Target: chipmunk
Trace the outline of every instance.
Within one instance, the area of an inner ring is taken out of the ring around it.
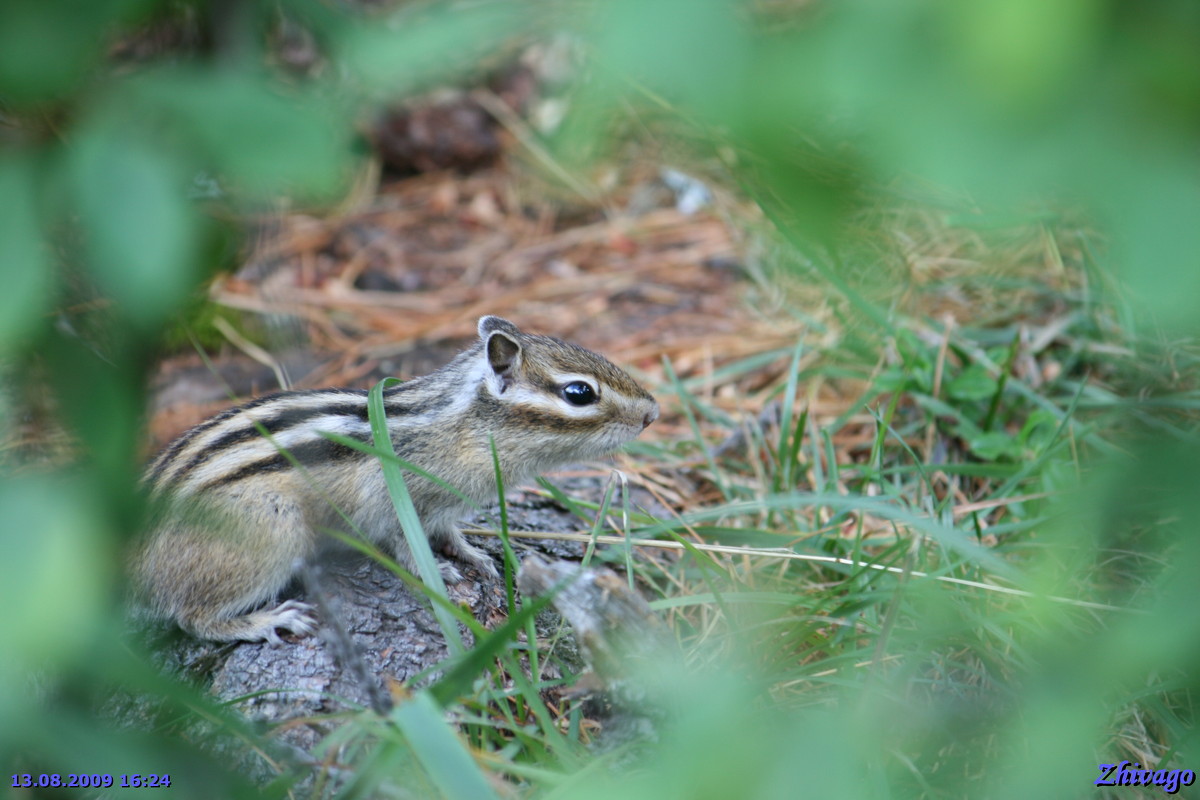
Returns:
[[[133,590],[153,616],[171,618],[192,635],[208,639],[280,642],[276,628],[307,636],[316,629],[312,606],[292,600],[270,608],[304,559],[315,559],[324,545],[322,529],[348,530],[339,509],[363,537],[390,550],[409,571],[416,571],[376,457],[331,441],[320,432],[330,432],[371,443],[366,391],[329,389],[275,393],[224,411],[184,433],[151,461],[142,480],[152,507],[147,534],[132,553]],[[478,504],[497,497],[491,442],[493,438],[505,486],[520,483],[549,468],[609,453],[637,436],[659,416],[657,402],[633,378],[601,356],[558,339],[522,332],[511,321],[486,315],[478,321],[478,341],[439,370],[383,391],[389,433],[397,455],[457,489]],[[470,504],[429,479],[407,472],[406,483],[426,536],[447,555],[492,577],[498,574],[489,556],[466,541],[456,522]],[[440,561],[440,572],[450,583],[463,579],[455,565]]]

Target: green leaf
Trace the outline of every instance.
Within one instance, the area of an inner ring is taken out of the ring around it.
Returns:
[[[946,21],[955,47],[952,56],[974,88],[982,91],[989,102],[1003,104],[1004,110],[1019,113],[1061,90],[1084,65],[1095,44],[1102,6],[1097,0],[976,0],[969,3],[955,3],[947,6]]]
[[[1017,441],[1010,435],[999,432],[989,432],[968,439],[967,443],[973,453],[982,459],[992,461],[1007,457],[1018,458],[1022,455],[1022,449]]]
[[[81,133],[71,164],[76,200],[87,243],[88,262],[99,286],[116,301],[124,317],[143,327],[158,325],[181,305],[197,281],[195,254],[199,237],[198,215],[185,196],[187,180],[180,161],[151,142],[123,128],[116,117],[97,120]]]
[[[449,9],[432,10],[420,15],[398,15],[388,24],[379,24],[379,19],[350,29],[344,37],[339,57],[346,70],[371,93],[391,97],[402,96],[422,90],[460,70],[474,68],[480,57],[528,25],[531,11],[523,2],[469,4]]]
[[[1143,157],[1143,169],[1123,175],[1124,182],[1110,200],[1118,236],[1119,255],[1115,263],[1144,306],[1157,316],[1155,320],[1171,329],[1194,335],[1198,328],[1196,309],[1200,294],[1200,189],[1195,178],[1200,162],[1193,154],[1194,148],[1189,141],[1186,152],[1174,153],[1173,161],[1156,153],[1154,158]]]
[[[310,94],[283,95],[261,75],[232,72],[195,73],[182,70],[163,71],[133,82],[125,99],[131,110],[172,123],[198,152],[200,158],[239,196],[256,202],[286,194],[292,200],[326,197],[348,183],[353,171],[353,127],[345,122],[348,111],[338,99]]]
[[[969,402],[987,399],[995,394],[997,386],[997,382],[982,365],[972,364],[965,369],[946,384],[946,395],[956,400]]]
[[[5,670],[80,654],[88,642],[88,635],[100,628],[106,609],[108,573],[104,566],[113,562],[102,546],[108,534],[99,519],[103,516],[85,500],[84,487],[41,477],[8,480],[0,486],[0,506],[3,510],[6,535],[0,535],[0,563],[9,566],[0,582],[0,603],[4,608],[25,610],[5,615],[0,625],[6,657],[0,660],[0,686],[6,685]]]
[[[1040,409],[1031,413],[1017,436],[1017,440],[1022,446],[1039,452],[1053,442],[1058,426],[1058,421],[1047,411]]]
[[[653,91],[670,102],[681,102],[710,119],[724,122],[743,109],[740,98],[747,84],[747,73],[753,46],[743,17],[737,13],[734,5],[720,0],[666,0],[646,4],[638,0],[619,0],[606,3],[597,43],[598,57],[609,69],[626,75],[637,84],[649,85]]]
[[[0,195],[4,200],[0,207],[0,285],[4,287],[0,295],[0,354],[5,353],[12,342],[25,334],[47,310],[54,281],[41,237],[40,225],[35,212],[35,185],[33,172],[25,162],[6,159],[0,162]]]
[[[89,76],[89,70],[103,55],[108,39],[100,33],[135,6],[142,4],[140,0],[93,0],[67,3],[50,0],[5,0],[0,5],[0,94],[7,103],[32,104],[60,97],[70,92]]]

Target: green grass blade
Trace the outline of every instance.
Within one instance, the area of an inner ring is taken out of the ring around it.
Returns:
[[[793,431],[793,415],[800,368],[799,365],[803,350],[803,340],[798,340],[793,351],[783,398],[779,429],[779,441],[777,449],[779,461],[780,477],[780,489],[787,491],[794,487],[794,467],[793,454],[798,452],[799,447],[792,435],[802,435],[802,431]]]
[[[693,405],[696,401],[679,380],[669,360],[664,357],[662,362],[668,379],[676,392],[695,439],[708,464],[712,479],[716,484],[723,497],[730,497],[728,487],[725,480],[723,471],[718,468],[710,449],[706,446],[693,410]]]
[[[549,603],[552,595],[548,594],[533,600],[525,599],[519,611],[512,613],[502,626],[481,636],[477,634],[475,644],[471,650],[461,655],[436,683],[427,690],[438,704],[445,707],[459,697],[469,694],[474,679],[490,667],[493,660],[505,652],[509,644],[516,642],[517,633]]]
[[[387,487],[419,574],[424,583],[449,603],[449,597],[437,563],[416,512],[400,466],[388,460],[380,461]],[[375,447],[396,456],[388,427],[382,393],[385,386],[399,381],[392,378],[385,378],[377,383],[368,394],[368,415]],[[457,655],[466,650],[455,617],[439,604],[434,604],[433,611],[444,634],[451,653]]]
[[[508,515],[504,481],[494,440],[489,433],[489,445],[491,453],[494,474],[497,490],[497,499],[499,507],[499,525],[497,531],[502,544],[504,555],[504,576],[507,606],[511,612],[515,607],[515,578],[514,573],[518,560],[511,545],[508,527]]]
[[[443,797],[453,800],[485,800],[498,797],[486,777],[461,740],[444,718],[441,708],[427,692],[420,692],[394,709],[391,717],[405,737],[415,756]]]

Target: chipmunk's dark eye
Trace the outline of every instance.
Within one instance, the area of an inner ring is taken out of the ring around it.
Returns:
[[[563,398],[569,403],[575,406],[584,406],[593,404],[598,401],[598,396],[594,389],[587,383],[582,381],[574,381],[563,386],[561,393]]]

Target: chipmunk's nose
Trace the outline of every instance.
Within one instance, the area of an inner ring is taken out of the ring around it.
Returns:
[[[656,403],[650,411],[645,414],[643,421],[643,429],[644,429],[654,422],[659,417],[659,409]]]

